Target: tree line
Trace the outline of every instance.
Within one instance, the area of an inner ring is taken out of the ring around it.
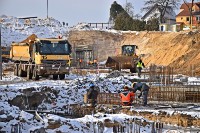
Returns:
[[[180,0],[146,0],[144,4],[146,6],[141,9],[143,11],[148,11],[151,9],[155,6],[157,6],[159,10],[160,14],[160,16],[158,17],[151,17],[147,22],[141,19],[140,20],[141,16],[139,14],[135,14],[134,16],[133,8],[134,9],[133,5],[130,3],[126,3],[125,7],[124,8],[119,4],[118,4],[115,0],[111,6],[110,11],[110,16],[109,21],[114,23],[114,27],[113,28],[117,30],[121,30],[128,31],[126,30],[139,31],[147,30],[150,31],[158,31],[159,29],[159,24],[163,22],[165,18],[164,17],[164,16],[167,11],[166,9],[169,7],[170,7],[173,9],[177,9],[180,3]]]

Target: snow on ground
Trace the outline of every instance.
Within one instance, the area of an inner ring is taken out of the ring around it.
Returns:
[[[60,127],[52,130],[48,129],[47,133],[53,133],[57,131],[66,132],[75,132],[79,133],[86,132],[90,133],[94,132],[92,123],[95,122],[104,121],[108,119],[112,121],[117,121],[121,123],[126,119],[132,119],[136,117],[123,114],[102,114],[100,113],[92,115],[87,115],[83,118],[73,119],[64,118],[56,115],[47,114],[44,118],[43,116],[44,122],[38,122],[35,118],[34,120],[34,115],[28,113],[21,110],[15,106],[11,106],[8,101],[11,100],[17,96],[22,94],[21,90],[29,88],[35,88],[38,92],[42,91],[43,87],[46,86],[58,91],[59,89],[59,93],[55,105],[47,104],[43,104],[39,106],[46,106],[47,109],[58,108],[63,108],[65,105],[70,104],[79,103],[83,103],[83,96],[86,92],[89,87],[89,83],[92,82],[97,86],[98,86],[101,92],[113,93],[117,93],[125,85],[131,85],[131,83],[127,77],[122,76],[110,78],[106,78],[104,73],[99,76],[95,75],[89,75],[82,77],[83,76],[71,75],[67,76],[65,81],[44,80],[35,82],[31,82],[15,83],[7,85],[1,85],[0,96],[0,119],[3,120],[9,116],[15,118],[8,122],[0,122],[0,126],[4,128],[0,130],[10,132],[12,127],[10,126],[20,122],[16,119],[20,117],[20,121],[24,121],[23,126],[22,133],[30,132],[32,130],[39,129],[43,127],[49,127],[49,120],[58,121],[63,124]],[[196,112],[182,111],[180,113],[185,114],[189,114],[200,118],[200,112]],[[143,111],[145,110],[151,112],[158,113],[159,111],[148,109],[142,109],[134,108],[135,111]],[[147,133],[150,132],[150,126],[145,126],[140,130]],[[113,128],[104,128],[104,133],[110,133]],[[164,109],[170,115],[174,113],[174,111],[169,109],[169,110]],[[14,76],[10,76],[10,80],[15,80],[18,78]],[[50,98],[55,98],[55,96],[51,94]],[[2,80],[6,80],[5,76]],[[199,107],[195,109],[199,110]],[[179,113],[178,110],[176,113]]]
[[[29,36],[33,34],[35,34],[40,38],[46,38],[57,37],[60,35],[66,36],[64,35],[66,35],[68,31],[68,27],[64,25],[62,25],[59,21],[54,19],[54,18],[32,18],[28,21],[25,19],[21,19],[11,16],[2,15],[1,17],[0,15],[0,19],[2,22],[2,45],[5,46],[10,46],[10,45],[13,41],[16,42],[21,42],[21,41],[26,39]]]

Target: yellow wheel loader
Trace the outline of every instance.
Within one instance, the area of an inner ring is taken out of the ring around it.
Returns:
[[[106,62],[106,67],[109,67],[113,69],[111,70],[118,70],[120,71],[122,69],[130,69],[130,72],[135,73],[136,71],[136,64],[138,60],[138,55],[137,57],[136,52],[137,46],[135,45],[123,45],[122,48],[121,55],[113,56],[108,57],[107,61]]]

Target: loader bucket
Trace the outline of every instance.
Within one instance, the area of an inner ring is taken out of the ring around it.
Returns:
[[[126,69],[130,69],[131,72],[135,72],[136,71],[135,62],[133,56],[111,56],[113,57],[108,57],[107,61],[106,62],[106,67],[109,67],[113,69],[111,70],[117,70]]]

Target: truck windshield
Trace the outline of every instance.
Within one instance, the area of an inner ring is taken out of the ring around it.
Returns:
[[[10,53],[10,51],[2,51],[2,55],[9,55]]]
[[[66,55],[70,54],[70,44],[66,43],[40,43],[39,46],[39,50],[40,54],[51,55],[56,55],[54,54],[59,55]]]

